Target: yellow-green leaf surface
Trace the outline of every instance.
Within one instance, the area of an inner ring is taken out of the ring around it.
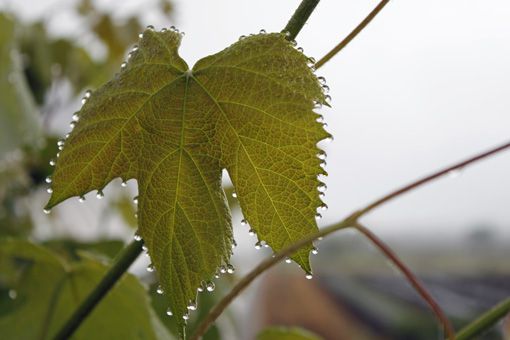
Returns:
[[[82,259],[78,262],[66,263],[46,249],[24,241],[4,240],[0,242],[0,306],[0,339],[7,340],[52,339],[74,311],[104,276],[108,267],[90,259]],[[147,339],[145,340],[169,339],[170,336],[152,309],[145,289],[135,276],[128,274],[123,277],[84,321],[73,336],[73,340]]]
[[[308,58],[294,48],[283,34],[262,34],[244,38],[221,52],[198,61],[191,71],[177,53],[182,35],[170,30],[159,32],[147,29],[125,68],[112,80],[93,93],[78,113],[79,119],[59,157],[53,178],[53,192],[47,209],[70,197],[82,195],[92,190],[100,190],[114,178],[137,179],[139,192],[139,231],[144,240],[174,314],[179,318],[186,314],[189,301],[195,299],[197,288],[203,280],[211,280],[220,265],[229,261],[233,239],[230,214],[221,185],[222,169],[227,170],[233,183],[245,218],[261,240],[265,240],[274,250],[279,250],[318,230],[315,220],[316,208],[322,204],[317,187],[321,184],[317,176],[325,173],[319,163],[317,142],[328,136],[313,111],[314,103],[325,103],[321,86],[307,64]],[[305,271],[310,272],[309,246],[294,254],[293,258]]]
[[[294,327],[290,328],[282,327],[271,327],[264,330],[257,335],[257,340],[320,340],[321,338],[314,334],[306,330],[300,328]]]

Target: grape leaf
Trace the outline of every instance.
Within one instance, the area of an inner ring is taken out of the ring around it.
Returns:
[[[83,259],[79,262],[67,263],[46,249],[23,241],[5,240],[0,242],[0,292],[6,291],[10,293],[0,295],[0,320],[1,338],[5,340],[32,339],[53,339],[59,329],[86,296],[99,282],[107,270],[106,266],[90,259]],[[134,276],[128,274],[122,278],[77,330],[72,339],[165,339],[170,338],[168,333],[152,309],[145,289]]]
[[[196,298],[197,288],[203,280],[210,280],[222,263],[228,263],[231,254],[232,236],[231,217],[221,185],[222,170],[226,169],[231,177],[244,216],[261,240],[265,240],[274,250],[279,250],[316,231],[316,209],[322,204],[317,187],[322,185],[317,175],[326,174],[317,155],[321,152],[316,143],[329,136],[313,111],[315,103],[326,103],[321,85],[308,65],[309,60],[279,33],[256,35],[244,38],[222,51],[198,61],[191,70],[177,52],[182,36],[173,30],[158,32],[148,29],[119,74],[92,94],[78,113],[79,120],[67,140],[58,160],[53,177],[53,193],[46,208],[50,209],[67,198],[82,195],[94,189],[100,190],[115,177],[137,180],[139,193],[139,232],[144,240],[174,314],[179,318],[186,314],[189,303]],[[309,261],[310,244],[291,257],[307,272],[311,272]]]

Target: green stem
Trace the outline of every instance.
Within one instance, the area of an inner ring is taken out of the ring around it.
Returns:
[[[463,328],[457,335],[457,340],[465,340],[472,339],[486,331],[490,328],[496,323],[510,313],[510,298],[507,299],[498,304],[483,314],[478,318]]]
[[[282,32],[288,32],[287,39],[291,41],[295,39],[317,5],[320,0],[303,0],[300,4]]]
[[[351,42],[355,38],[375,17],[384,7],[390,0],[382,0],[356,28],[345,38],[336,46],[315,64],[316,69],[317,69],[324,65],[328,61],[332,58]]]
[[[141,253],[143,242],[141,241],[133,241],[118,254],[112,266],[103,278],[99,283],[78,307],[54,338],[54,340],[68,340],[81,324],[122,276]]]

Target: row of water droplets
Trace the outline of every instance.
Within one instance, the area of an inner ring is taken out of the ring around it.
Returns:
[[[232,264],[228,263],[228,264],[220,266],[214,276],[215,279],[219,279],[222,274],[235,274],[235,268]],[[216,286],[213,280],[206,281],[204,280],[197,289],[197,293],[207,292],[211,293],[215,290]],[[182,316],[184,320],[188,320],[190,316],[190,312],[197,310],[198,306],[197,300],[195,299],[189,301],[187,306],[188,312]],[[166,294],[162,286],[158,285],[155,292],[159,295]],[[146,270],[151,273],[155,272],[156,268],[151,262],[147,267]],[[136,242],[142,242],[143,240],[141,236],[137,232],[133,237]],[[150,258],[148,249],[144,244],[142,247],[144,254]],[[165,313],[169,316],[173,316],[173,313],[170,307],[168,307]],[[137,200],[136,196],[134,200],[137,204]]]

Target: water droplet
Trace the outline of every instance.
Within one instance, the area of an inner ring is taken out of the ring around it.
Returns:
[[[45,182],[49,184],[50,182],[51,184],[52,180],[50,176],[48,176],[47,178],[46,176]]]
[[[322,84],[322,88],[324,93],[328,93],[330,90],[329,86],[324,84],[323,86]]]
[[[138,196],[135,196],[133,199],[133,203],[136,204],[138,204]]]
[[[76,123],[77,122],[73,121],[69,123],[71,130],[75,128],[76,124]]]
[[[324,99],[325,99],[325,101],[329,106],[331,102],[331,97],[330,95],[326,95]]]
[[[232,197],[237,198],[237,194],[238,193],[234,192],[232,193]]]
[[[184,36],[185,36],[185,32],[180,32],[181,37]]]
[[[53,189],[50,187],[49,189],[48,187],[46,191],[48,191],[46,192],[50,194],[53,193]]]
[[[244,226],[248,224],[247,220],[246,219],[242,219],[240,223],[243,227]]]
[[[317,247],[313,247],[311,252],[312,252],[313,255],[317,255],[318,253],[318,248]]]
[[[219,273],[217,273],[213,276],[217,279],[221,278],[220,277]]]
[[[322,217],[323,216],[319,213],[315,213],[317,214],[315,216],[316,220],[320,220]]]
[[[8,294],[9,298],[13,300],[17,298],[17,291],[13,289],[10,289],[8,292]]]
[[[153,31],[155,29],[153,25],[149,25],[145,27],[147,28],[145,29]]]
[[[302,53],[304,52],[304,49],[302,47],[298,47],[297,50]]]
[[[57,147],[59,148],[58,149],[61,151],[63,150],[64,146],[62,145]]]
[[[166,313],[166,315],[171,316],[173,316],[173,314],[170,308],[171,307],[167,308]]]
[[[146,245],[142,245],[142,249],[144,252],[148,252],[148,249]]]
[[[240,41],[246,38],[246,36],[245,35],[241,35],[239,38],[239,42]]]
[[[321,85],[325,85],[326,83],[326,81],[325,77],[321,76],[320,76],[318,77],[317,78],[317,79]]]
[[[195,311],[197,308],[197,302],[194,300],[190,300],[189,305],[186,307],[190,310]]]
[[[327,204],[323,204],[318,207],[323,211],[327,211],[328,207]]]
[[[49,209],[43,209],[44,214],[50,214],[51,210]]]
[[[221,273],[223,274],[227,272],[227,270],[225,266],[223,265],[222,264],[219,268],[220,273]]]
[[[323,140],[327,142],[332,142],[334,139],[335,138],[331,135],[330,135]]]
[[[124,180],[121,184],[122,187],[127,187],[127,182],[125,181]]]
[[[310,280],[314,277],[313,276],[312,274],[309,274],[305,275],[305,278],[309,280]]]
[[[52,159],[49,161],[49,165],[51,166],[55,166],[56,162],[54,159]]]
[[[456,170],[452,170],[448,172],[448,176],[451,178],[458,178],[462,173],[463,172],[459,169],[454,169]]]
[[[255,248],[257,250],[261,249],[262,245],[260,241],[258,241],[257,243],[256,241]]]
[[[68,137],[69,139],[70,133],[67,133],[65,136],[66,140]]]
[[[250,229],[249,231],[249,235],[251,236],[255,236],[256,234],[255,230],[254,229]]]
[[[97,199],[102,199],[104,197],[104,193],[100,190],[98,190],[96,196]]]
[[[139,48],[138,45],[134,45],[132,48],[131,52],[136,52],[138,49]]]
[[[84,98],[88,98],[86,99],[90,98],[92,92],[91,90],[87,90],[84,95]]]
[[[323,240],[323,239],[322,235],[321,237],[318,237],[317,240],[319,241]]]
[[[154,272],[155,268],[153,264],[149,264],[151,265],[147,266],[146,270],[149,272]]]
[[[72,117],[72,120],[76,122],[79,120],[79,116],[78,113],[74,113]]]
[[[317,154],[317,157],[322,160],[325,160],[327,156],[326,152],[322,150]]]
[[[261,34],[266,34],[267,33],[265,29],[262,29],[258,32]]]
[[[178,31],[175,26],[171,25],[173,26],[170,26],[170,30],[176,32],[174,31]]]
[[[297,42],[295,40],[291,40],[293,41],[290,41],[290,43],[293,47],[297,46]]]
[[[320,116],[316,118],[316,122],[322,123],[323,121],[324,123],[324,118],[321,114]]]
[[[181,317],[185,320],[188,320],[189,318],[189,314],[187,313],[188,314],[185,314]]]
[[[292,263],[292,260],[291,259],[287,257],[285,260],[286,263],[288,264]]]
[[[160,286],[158,286],[156,290],[156,292],[157,294],[162,295],[164,292],[163,288]]]
[[[60,156],[60,152],[57,152],[56,157],[59,158]]]
[[[141,241],[142,241],[142,237],[137,233],[135,233],[135,235],[133,237],[134,240],[138,242]]]
[[[85,197],[84,196],[80,196],[78,200],[80,203],[86,202],[85,201]]]
[[[121,70],[125,70],[127,66],[127,62],[124,61],[121,65],[120,68],[121,66]]]
[[[143,32],[141,34],[140,32],[138,36],[140,40],[141,39],[143,38]]]
[[[284,33],[286,37],[290,37],[291,35],[292,34],[288,31],[284,31],[283,33]]]
[[[206,284],[206,290],[209,292],[213,292],[215,290],[215,286],[214,282],[210,281],[209,280]]]
[[[321,103],[317,101],[315,101],[314,104],[314,109],[321,109],[322,107],[322,103]]]
[[[319,185],[318,188],[319,191],[324,192],[327,190],[327,186],[323,183]]]
[[[232,248],[233,250],[236,246],[237,248],[237,243],[234,239],[233,242],[231,246],[232,246]]]
[[[57,142],[57,146],[63,146],[65,144],[65,140],[61,139]]]
[[[311,57],[309,57],[307,61],[309,64],[315,65],[316,63],[316,62],[315,58]]]
[[[168,29],[164,27],[159,31],[163,33],[164,33],[168,31]]]
[[[323,192],[319,192],[319,197],[321,197],[321,198],[325,197],[325,193]]]
[[[233,265],[232,264],[228,264],[227,267],[227,273],[232,274],[235,272],[235,269]]]
[[[85,97],[84,96],[81,100],[81,104],[83,105],[87,102],[87,98]]]

